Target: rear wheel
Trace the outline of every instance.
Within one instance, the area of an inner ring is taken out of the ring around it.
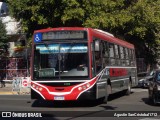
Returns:
[[[130,95],[131,93],[131,81],[129,81],[127,88],[126,95]]]
[[[148,97],[150,101],[152,100],[151,93],[149,89],[148,90]]]
[[[103,99],[103,103],[105,103],[105,105],[108,101],[108,96],[106,95]]]
[[[109,94],[111,93],[111,85],[107,85],[106,91],[106,95],[103,99],[103,103],[107,103]]]

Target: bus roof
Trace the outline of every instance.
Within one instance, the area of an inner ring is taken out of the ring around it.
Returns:
[[[133,49],[134,49],[134,45],[126,41],[119,39],[115,37],[111,34],[104,31],[101,31],[96,29],[92,29],[90,30],[94,33],[92,34],[97,37],[103,39],[101,40],[105,40],[111,43],[114,43],[128,48]]]
[[[34,30],[36,31],[33,33],[40,32],[44,32],[55,31],[68,30],[86,30],[86,32],[88,28],[80,27],[60,27],[56,28],[50,28],[38,30]]]
[[[129,48],[134,49],[134,45],[128,42],[117,38],[112,35],[112,34],[105,31],[104,31],[97,29],[88,28],[82,27],[60,27],[56,28],[50,28],[38,30],[35,30],[34,33],[43,32],[55,31],[70,30],[84,30],[89,32],[89,34],[93,35],[95,37],[102,38],[100,39],[105,40],[111,43],[113,43]]]

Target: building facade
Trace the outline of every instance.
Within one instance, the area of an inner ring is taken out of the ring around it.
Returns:
[[[8,39],[9,39],[8,42],[7,47],[8,45],[8,51],[6,55],[6,56],[0,58],[0,78],[4,80],[13,80],[13,77],[28,77],[29,75],[29,60],[27,52],[28,50],[26,43],[27,43],[26,36],[26,34],[25,33],[21,33],[21,21],[17,21],[9,15],[7,4],[4,2],[0,2],[0,18],[2,21],[4,25],[5,23]]]

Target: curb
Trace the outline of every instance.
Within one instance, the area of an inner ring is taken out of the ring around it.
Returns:
[[[30,92],[19,92],[21,93],[17,92],[0,92],[0,95],[30,95]]]
[[[11,92],[0,92],[0,95],[13,95],[15,93]]]

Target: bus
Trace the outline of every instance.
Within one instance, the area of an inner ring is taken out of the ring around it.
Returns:
[[[32,43],[31,76],[31,99],[43,100],[50,101],[65,101],[88,100],[94,100],[101,99],[106,103],[109,95],[121,91],[125,91],[129,95],[133,86],[137,85],[137,78],[136,76],[137,72],[136,68],[135,51],[134,45],[127,42],[119,39],[115,37],[111,34],[107,32],[98,29],[78,27],[61,27],[57,28],[50,28],[38,30],[34,31]]]

